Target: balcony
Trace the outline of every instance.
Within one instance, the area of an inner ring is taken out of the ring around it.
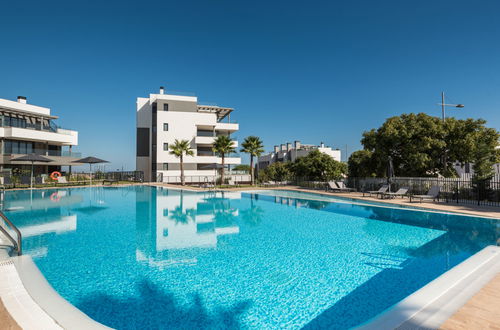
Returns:
[[[196,144],[205,145],[211,145],[213,144],[216,137],[212,136],[196,136],[195,138],[195,142]],[[233,145],[236,149],[238,146],[238,142],[237,140],[233,140]],[[232,138],[234,138],[233,136]]]
[[[62,166],[77,166],[81,164],[73,163],[73,162],[82,157],[81,153],[72,152],[66,151],[59,151],[51,150],[46,154],[45,150],[33,150],[32,152],[43,156],[53,161],[47,163],[43,163],[35,162],[34,165]],[[3,164],[20,164],[25,165],[29,163],[22,161],[19,162],[11,160],[27,154],[23,153],[12,153],[10,154],[4,154],[0,155],[0,162]]]
[[[55,132],[51,130],[39,130],[31,128],[9,127],[0,127],[0,137],[12,139],[29,141],[42,142],[49,142],[54,144],[67,145],[78,145],[78,132],[74,131],[66,130],[58,128]]]
[[[234,132],[239,130],[239,124],[237,123],[229,123],[217,122],[215,126],[215,130],[219,130],[231,132]]]
[[[195,143],[198,144],[205,144],[210,145],[214,143],[215,137],[213,136],[196,136],[195,139]]]

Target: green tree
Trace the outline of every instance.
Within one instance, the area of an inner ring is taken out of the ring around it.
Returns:
[[[259,156],[264,152],[264,148],[262,140],[259,137],[255,136],[249,136],[243,141],[242,146],[241,152],[249,153],[250,157],[251,184],[254,185],[254,157],[258,157]]]
[[[348,160],[348,175],[351,177],[374,177],[377,175],[374,171],[374,167],[372,163],[372,152],[368,150],[360,150],[353,152],[350,156]]]
[[[275,162],[259,172],[259,179],[262,181],[285,181],[291,178],[290,163],[286,162]]]
[[[495,163],[499,162],[500,156],[500,150],[496,148],[498,144],[498,133],[495,129],[489,128],[476,133],[476,142],[473,149],[473,162],[474,176],[476,180],[486,180],[491,178],[494,174],[494,169],[493,167]]]
[[[301,177],[313,180],[328,181],[334,179],[339,179],[347,173],[347,165],[337,161],[330,156],[317,150],[314,150],[305,156],[297,158],[291,166],[291,170],[296,177]]]
[[[222,135],[215,138],[212,148],[214,152],[219,154],[222,159],[221,180],[221,184],[225,183],[224,179],[225,173],[225,167],[224,169],[225,161],[225,156],[235,151],[234,142],[227,136]]]
[[[452,166],[457,161],[462,164],[478,162],[480,167],[484,160],[491,161],[496,158],[499,135],[496,130],[485,127],[485,121],[481,119],[472,119],[460,120],[453,118],[448,118],[443,122],[439,117],[433,117],[423,113],[415,114],[411,113],[389,118],[379,128],[364,132],[361,142],[365,151],[372,153],[368,160],[368,153],[362,154],[356,154],[350,163],[356,173],[369,174],[365,168],[362,173],[356,166],[362,161],[363,166],[371,166],[369,171],[380,177],[386,176],[387,158],[392,155],[396,176],[432,176],[443,175],[448,177],[457,176]]]
[[[177,138],[174,143],[169,147],[170,151],[169,153],[175,156],[180,159],[181,182],[181,185],[185,185],[184,169],[183,162],[184,158],[183,160],[184,155],[191,156],[195,155],[192,149],[190,149],[190,144],[188,140],[180,140],[180,142]]]

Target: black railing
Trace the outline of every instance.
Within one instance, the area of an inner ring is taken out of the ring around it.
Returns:
[[[391,191],[394,192],[401,188],[408,188],[408,194],[415,195],[420,195],[427,194],[432,186],[438,186],[439,190],[438,201],[449,203],[470,204],[492,206],[500,206],[500,176],[496,176],[488,180],[477,180],[472,177],[452,178],[412,177],[395,177],[391,179],[390,184]],[[359,192],[373,191],[377,190],[383,185],[387,185],[389,182],[387,178],[364,178],[351,177],[341,180],[331,180],[334,181],[343,181],[348,188],[351,188]],[[327,189],[327,182],[319,180],[311,180],[307,178],[293,178],[285,180],[289,184],[311,189]]]
[[[438,200],[449,203],[457,203],[483,205],[496,206],[500,206],[500,180],[496,177],[489,180],[477,180],[473,178],[448,178],[404,177],[395,177],[390,180],[391,191],[396,191],[400,188],[408,188],[410,194],[426,194],[432,186],[439,186],[439,191]],[[345,180],[348,187],[354,188],[358,191],[363,191],[376,190],[384,184],[388,184],[387,178],[349,178]]]
[[[141,171],[117,171],[115,172],[99,172],[93,173],[93,180],[105,180],[124,181],[139,182],[143,182],[144,180],[144,173]]]

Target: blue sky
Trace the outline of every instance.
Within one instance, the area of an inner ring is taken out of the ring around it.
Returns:
[[[163,85],[169,90],[193,92],[203,101],[236,108],[233,118],[240,123],[239,139],[249,135],[259,135],[269,151],[273,145],[298,139],[305,143],[324,143],[344,149],[347,144],[349,152],[361,148],[359,141],[363,131],[379,126],[387,117],[410,112],[423,112],[440,116],[440,93],[443,89],[451,101],[466,104],[465,108],[455,112],[457,117],[485,118],[491,127],[500,128],[500,1],[234,1],[209,1],[5,1],[0,4],[0,98],[14,99],[19,95],[27,96],[29,103],[51,107],[61,118],[57,124],[80,131],[78,151],[113,161],[107,168],[135,169],[135,101],[137,96],[146,96]]]

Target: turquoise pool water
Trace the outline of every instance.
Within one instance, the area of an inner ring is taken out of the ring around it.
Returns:
[[[499,223],[495,220],[367,205],[356,205],[344,200],[308,194],[281,191],[214,193],[196,193],[143,186],[114,188],[79,188],[54,190],[10,191],[5,194],[4,212],[22,230],[24,253],[30,254],[51,285],[65,298],[95,320],[117,329],[156,329],[319,328],[346,329],[363,323],[399,301],[484,247],[496,243],[500,236]]]

